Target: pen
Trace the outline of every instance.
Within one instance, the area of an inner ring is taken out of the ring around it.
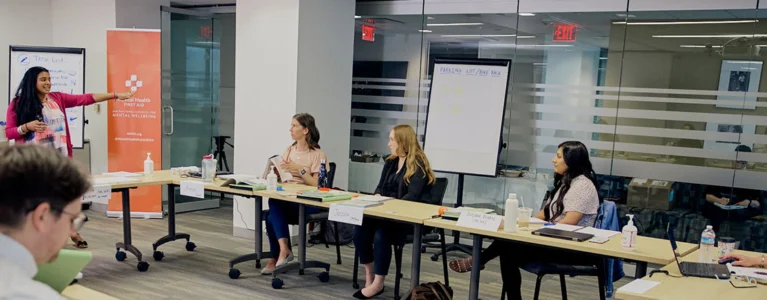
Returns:
[[[765,275],[767,276],[767,273],[763,272],[761,272],[757,271],[758,272],[754,272],[756,273],[754,274]]]

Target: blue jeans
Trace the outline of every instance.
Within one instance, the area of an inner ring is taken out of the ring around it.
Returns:
[[[266,221],[267,234],[270,244],[270,250],[276,259],[280,252],[280,248],[278,240],[282,238],[290,238],[289,228],[289,224],[298,224],[298,204],[280,200],[268,199],[269,211]],[[320,212],[319,208],[310,206],[306,206],[305,210],[306,214],[311,214]]]
[[[374,265],[374,274],[386,276],[388,272],[391,261],[393,245],[403,245],[408,234],[412,234],[412,226],[405,224],[371,218],[363,219],[362,225],[354,228],[354,242],[355,248],[358,252],[360,264],[367,264],[372,262]],[[421,251],[417,249],[413,251]]]

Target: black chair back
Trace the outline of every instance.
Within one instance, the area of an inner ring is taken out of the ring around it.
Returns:
[[[448,183],[448,178],[436,178],[436,182],[434,184],[431,188],[431,193],[432,199],[431,204],[438,205],[442,205],[446,191]]]
[[[332,162],[331,161],[328,165],[327,175],[328,187],[330,188],[334,187],[334,180],[336,169],[336,163]]]

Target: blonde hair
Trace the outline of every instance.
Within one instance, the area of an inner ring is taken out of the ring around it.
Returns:
[[[427,181],[428,184],[432,184],[436,182],[436,177],[417,139],[417,136],[413,128],[409,125],[397,125],[391,130],[394,134],[394,138],[398,145],[397,153],[394,153],[387,158],[387,160],[392,160],[398,158],[398,154],[403,154],[406,158],[406,166],[407,168],[404,177],[405,182],[409,184],[410,182],[410,178],[416,173],[416,168],[422,171],[428,180]]]

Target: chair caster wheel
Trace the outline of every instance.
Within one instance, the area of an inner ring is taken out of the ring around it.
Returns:
[[[137,269],[141,272],[146,272],[148,270],[149,266],[149,264],[148,263],[144,261],[139,261],[137,265]]]
[[[353,286],[354,289],[359,289],[360,287],[361,286],[357,283],[354,283]]]
[[[280,289],[283,287],[284,283],[280,278],[274,278],[272,281],[272,285],[273,289]]]
[[[154,251],[153,253],[153,257],[155,261],[161,261],[164,257],[164,253],[160,251]]]
[[[330,278],[329,277],[329,273],[327,272],[322,272],[318,274],[318,276],[319,280],[324,283],[328,282]]]
[[[118,250],[115,255],[116,260],[121,262],[125,260],[127,258],[127,254],[125,252],[121,251]]]
[[[429,258],[431,258],[431,260],[435,262],[439,260],[439,256],[435,255],[433,255]]]
[[[237,279],[240,277],[241,273],[238,269],[232,268],[231,267],[228,274],[230,279]]]
[[[420,250],[421,253],[426,253],[426,248],[425,247],[421,247]]]
[[[194,251],[196,247],[195,243],[191,242],[187,242],[185,247],[186,247],[187,252],[188,251]]]

